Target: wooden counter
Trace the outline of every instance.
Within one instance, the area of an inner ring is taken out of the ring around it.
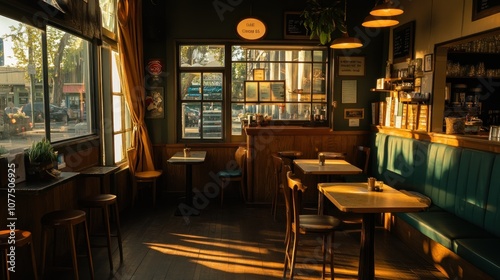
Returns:
[[[440,143],[448,145],[473,149],[491,152],[500,153],[500,141],[492,141],[488,140],[488,135],[482,134],[477,135],[457,134],[448,134],[432,132],[418,131],[414,131],[378,126],[374,126],[372,131],[376,132],[403,137],[416,139],[436,143]]]
[[[274,187],[274,178],[271,154],[279,151],[292,150],[302,151],[302,158],[317,158],[318,151],[329,151],[347,153],[346,160],[353,160],[353,147],[356,145],[369,145],[370,131],[334,131],[328,127],[275,126],[266,126],[264,127],[245,127],[247,142],[248,155],[247,160],[247,177],[248,199],[250,203],[271,203]],[[316,188],[311,188],[311,191],[306,194],[308,200],[313,202],[317,200],[317,195]]]
[[[15,208],[16,228],[31,231],[33,238],[33,243],[37,260],[37,264],[41,265],[41,217],[50,211],[62,209],[78,209],[78,199],[77,180],[79,173],[73,172],[62,172],[59,178],[48,181],[29,181],[16,184],[15,190]],[[9,221],[7,221],[7,188],[0,188],[0,217],[1,223],[0,228],[5,229]],[[29,261],[26,264],[24,259],[19,261],[19,268],[30,271],[31,269],[29,258],[25,258]],[[22,277],[21,272],[15,274],[16,279],[27,279]],[[30,276],[30,272],[26,272]]]

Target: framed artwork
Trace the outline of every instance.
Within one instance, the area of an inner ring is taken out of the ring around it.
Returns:
[[[145,101],[146,111],[145,117],[148,118],[164,118],[164,91],[163,87],[151,87],[151,88],[147,90]]]
[[[415,20],[407,23],[393,29],[393,63],[397,63],[404,62],[408,59],[413,59],[414,43],[414,38]]]
[[[361,56],[339,56],[338,59],[338,75],[341,76],[364,76],[365,74],[365,57]]]
[[[357,108],[355,109],[344,109],[344,119],[364,119],[364,108]]]
[[[265,69],[263,68],[256,68],[258,69],[253,69],[253,80],[256,81],[260,81],[265,80]]]
[[[424,56],[424,72],[429,72],[433,70],[433,56],[432,54],[428,54]]]
[[[472,21],[473,21],[492,15],[500,12],[500,1],[498,0],[473,0],[472,15]]]
[[[310,38],[306,29],[302,23],[301,12],[285,12],[284,15],[284,39],[300,39],[304,40]]]
[[[247,102],[250,101],[258,101],[258,86],[259,82],[258,82],[249,81],[245,82],[245,99]]]
[[[275,80],[273,81],[245,81],[245,100],[251,102],[258,101],[262,102],[277,101],[284,101],[285,95],[285,82],[280,80]]]

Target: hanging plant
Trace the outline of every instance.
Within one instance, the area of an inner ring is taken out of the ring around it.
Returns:
[[[303,24],[310,36],[310,39],[318,38],[321,44],[325,45],[332,41],[332,33],[338,28],[340,32],[344,33],[347,31],[344,19],[344,9],[340,1],[316,0],[307,0],[305,8],[301,14],[303,20]]]

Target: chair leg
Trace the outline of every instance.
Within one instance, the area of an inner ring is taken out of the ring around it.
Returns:
[[[4,261],[2,261],[2,269],[5,264],[5,270],[4,270],[6,274],[5,277],[6,275],[6,280],[10,280],[10,274],[8,268],[9,267],[8,262],[8,258],[7,253],[8,255],[7,249],[5,249],[2,254],[3,254]]]
[[[35,280],[38,280],[38,273],[36,263],[36,258],[33,243],[31,242],[29,243],[31,254],[32,262],[33,274]]]
[[[108,205],[105,205],[103,209],[102,208],[103,213],[103,217],[105,226],[106,234],[107,240],[106,238],[107,244],[108,256],[111,272],[113,269],[113,264],[111,248],[111,236],[110,223],[109,210]]]
[[[135,179],[132,179],[132,207],[134,207],[136,201],[137,195],[137,183]]]
[[[283,273],[283,278],[286,278],[286,274],[288,267],[290,263],[290,256],[289,252],[290,248],[290,239],[288,238],[286,238],[285,243],[286,243],[285,252],[284,266]]]
[[[75,241],[74,233],[74,229],[72,225],[70,225],[68,231],[69,229],[69,239],[71,252],[73,269],[74,275],[74,279],[78,280],[79,278],[78,266],[77,261],[77,257]]]
[[[323,234],[322,240],[323,238],[322,251],[323,262],[322,265],[322,279],[326,278],[325,277],[326,263],[326,255],[328,250],[327,245],[327,238],[326,234]]]
[[[89,264],[90,276],[92,280],[94,279],[94,270],[92,258],[90,240],[88,231],[87,222],[85,221],[83,221],[84,231],[86,242],[87,248],[87,252],[88,260]]]
[[[335,232],[332,232],[329,236],[329,242],[330,260],[330,264],[331,280],[334,280],[334,238]]]
[[[120,256],[120,261],[122,264],[123,260],[123,254],[122,241],[120,227],[119,211],[118,204],[117,201],[114,205],[115,218],[116,230],[116,235],[118,240],[118,244]]]
[[[292,251],[292,255],[290,267],[290,280],[293,280],[294,276],[294,269],[296,261],[297,252],[298,240],[298,233],[295,233],[294,236]]]
[[[152,183],[152,192],[153,204],[153,208],[157,207],[156,206],[156,178]]]

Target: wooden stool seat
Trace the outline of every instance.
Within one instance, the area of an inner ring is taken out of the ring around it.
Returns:
[[[35,255],[34,250],[32,243],[32,236],[31,232],[23,230],[15,229],[14,234],[15,246],[19,248],[26,246],[30,246],[34,279],[37,280],[38,278]],[[10,247],[14,245],[9,243],[9,238],[11,235],[11,230],[0,230],[0,249],[4,252],[3,256],[5,259],[3,263],[6,265],[5,269],[6,275],[6,279],[9,280],[10,276],[8,269],[8,254]]]
[[[163,172],[154,170],[152,171],[146,171],[136,172],[135,174],[136,178],[145,180],[147,179],[156,180],[160,175],[161,177],[162,173]]]
[[[110,205],[116,203],[117,199],[116,195],[110,194],[98,194],[100,195],[91,196],[81,200],[80,203],[82,207],[90,207],[97,206]]]
[[[111,246],[111,237],[116,237],[118,242],[118,246],[120,255],[120,262],[123,262],[123,252],[121,236],[119,218],[119,212],[116,195],[110,194],[98,194],[100,195],[91,196],[81,200],[79,205],[84,208],[98,208],[102,209],[104,226],[105,226],[105,234],[107,243],[103,246],[94,245],[91,247],[107,247],[108,251],[108,257],[110,265],[110,269],[113,270],[113,266]],[[109,207],[111,207],[113,211],[115,216],[115,220],[116,234],[111,234]],[[88,216],[89,223],[91,223],[91,218],[90,211],[88,211],[89,215]],[[98,236],[92,234],[92,230],[90,230],[92,236]]]
[[[42,225],[46,226],[55,227],[69,225],[76,225],[85,221],[86,219],[86,212],[79,210],[59,210],[57,211],[51,212],[47,214],[42,217]]]
[[[83,223],[87,250],[87,254],[91,279],[94,279],[94,271],[91,253],[86,217],[86,213],[81,210],[58,210],[56,211],[50,212],[44,215],[41,219],[43,230],[42,262],[42,278],[44,278],[47,245],[48,237],[48,231],[53,229],[54,233],[54,258],[55,256],[55,245],[61,239],[55,238],[56,230],[59,228],[64,228],[67,230],[72,259],[72,266],[74,275],[74,279],[79,279],[76,248],[76,244],[74,232],[74,227]]]

